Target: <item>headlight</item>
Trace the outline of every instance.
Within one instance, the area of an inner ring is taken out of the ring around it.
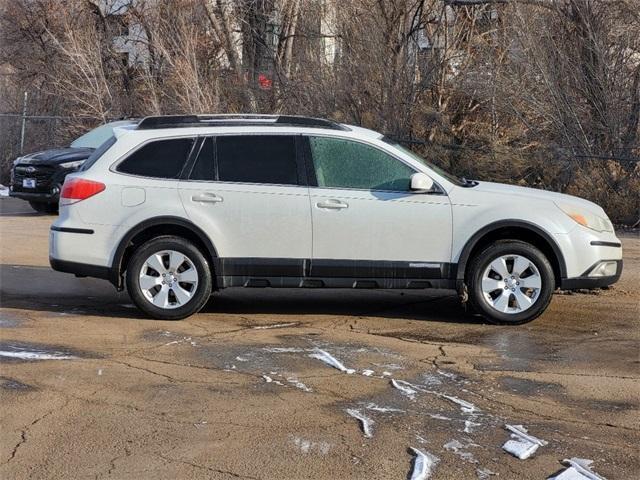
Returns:
[[[79,161],[74,161],[62,163],[61,162],[60,166],[66,168],[77,168],[81,166],[85,161],[86,160],[77,160]]]
[[[557,204],[555,205],[559,208],[576,222],[583,226],[599,232],[613,232],[613,226],[608,218],[603,218],[584,209],[571,205]]]

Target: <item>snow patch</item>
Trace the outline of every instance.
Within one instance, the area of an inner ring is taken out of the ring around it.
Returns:
[[[431,392],[452,402],[460,406],[462,411],[469,414],[473,413],[479,410],[475,405],[463,400],[456,397],[436,392]]]
[[[360,422],[364,436],[367,438],[371,438],[373,435],[372,426],[374,422],[372,419],[363,414],[361,410],[355,409],[346,409],[347,414],[358,420]]]
[[[373,403],[368,403],[365,408],[368,410],[370,410],[382,413],[404,413],[404,410],[396,408],[390,407],[386,407],[378,406],[377,404]]]
[[[484,469],[478,468],[476,471],[477,478],[480,480],[486,480],[491,476],[498,475],[497,473],[485,468]]]
[[[307,356],[317,359],[325,363],[330,366],[348,374],[356,373],[354,369],[347,368],[343,363],[334,357],[326,351],[318,348],[315,348],[312,353]]]
[[[259,326],[252,327],[252,329],[260,330],[269,329],[284,328],[298,325],[298,322],[290,322],[288,323],[282,323],[269,325]]]
[[[0,197],[8,197],[9,195],[9,188],[1,184],[0,185]]]
[[[411,480],[427,480],[431,476],[432,472],[439,460],[437,457],[427,452],[424,452],[418,449],[411,447],[411,451],[415,454],[414,464],[410,479]]]
[[[415,385],[412,385],[411,383],[401,380],[391,379],[391,383],[393,387],[399,390],[402,394],[406,396],[412,400],[414,400],[416,395],[418,392]]]
[[[591,460],[578,458],[574,458],[568,459],[564,459],[562,463],[566,465],[567,469],[556,475],[548,478],[548,480],[605,480],[604,478],[591,470],[590,465],[594,462]]]
[[[467,462],[474,463],[479,463],[475,458],[471,452],[466,451],[466,449],[469,445],[466,446],[457,440],[454,439],[449,442],[443,446],[444,449],[453,453],[457,455]]]
[[[478,423],[468,419],[469,420],[465,420],[464,424],[464,428],[463,432],[466,433],[473,433],[474,428],[481,425],[481,423]]]
[[[270,353],[298,353],[308,351],[308,349],[299,348],[295,347],[264,347],[263,350]]]
[[[265,381],[267,383],[273,383],[277,385],[283,386],[285,385],[281,382],[277,380],[275,380],[271,377],[267,375],[262,375],[262,377]]]
[[[540,446],[548,445],[546,441],[537,438],[529,434],[526,428],[521,425],[507,425],[504,427],[511,432],[511,438],[501,447],[506,451],[516,457],[523,460],[532,456]]]
[[[439,414],[429,414],[429,417],[440,420],[448,421],[452,421],[453,420],[449,417],[444,416]]]
[[[64,360],[77,359],[78,357],[60,352],[54,352],[32,351],[20,349],[17,347],[11,347],[17,349],[13,351],[0,350],[0,357],[14,358],[26,360]]]
[[[312,389],[305,384],[294,377],[289,377],[288,376],[287,381],[295,387],[306,392],[312,392]]]
[[[366,369],[362,371],[362,375],[367,376],[371,376],[375,373],[374,371],[369,369]]]

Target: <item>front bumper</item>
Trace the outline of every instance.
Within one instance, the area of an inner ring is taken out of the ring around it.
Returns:
[[[560,288],[564,290],[591,289],[606,287],[611,285],[617,282],[621,276],[623,265],[623,260],[610,260],[616,262],[617,266],[615,275],[609,276],[601,276],[599,277],[589,276],[589,274],[601,261],[597,262],[585,271],[583,275],[577,277],[561,279]]]
[[[54,193],[42,193],[32,192],[10,191],[8,196],[20,199],[30,201],[48,203],[58,203],[59,199],[59,190]]]

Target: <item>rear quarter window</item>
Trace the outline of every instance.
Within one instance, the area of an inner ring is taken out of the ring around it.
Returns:
[[[146,144],[132,153],[116,166],[116,171],[127,174],[154,178],[177,179],[180,175],[190,154],[194,142],[194,138],[182,138],[178,139],[170,139],[153,141]]]

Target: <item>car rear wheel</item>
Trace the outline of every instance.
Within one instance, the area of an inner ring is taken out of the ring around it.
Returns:
[[[58,214],[58,204],[56,203],[39,202],[33,201],[29,201],[30,206],[36,211],[40,213],[51,214]]]
[[[144,244],[135,251],[127,266],[126,281],[128,292],[136,306],[153,318],[165,320],[179,320],[196,313],[204,306],[210,297],[212,286],[211,270],[207,259],[195,245],[182,238],[169,236],[154,239]]]
[[[531,321],[544,312],[550,302],[555,286],[555,280],[552,266],[544,254],[534,246],[525,242],[513,240],[504,240],[488,246],[472,259],[468,270],[467,281],[471,303],[479,313],[493,323],[502,324],[521,324]]]

